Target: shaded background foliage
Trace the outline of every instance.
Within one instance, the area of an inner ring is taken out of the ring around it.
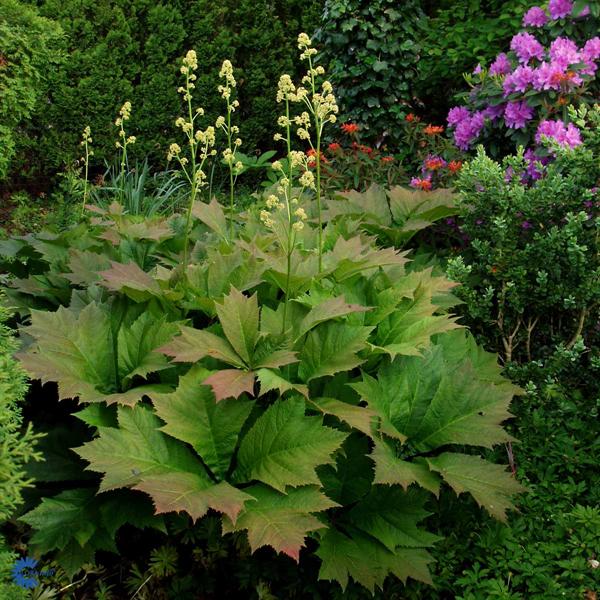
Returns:
[[[13,31],[26,16],[36,26],[27,28],[29,36],[38,35],[26,45],[35,48],[36,85],[32,87],[25,68],[12,75],[11,89],[29,89],[20,102],[20,110],[0,114],[0,126],[11,131],[20,127],[10,177],[47,178],[79,157],[78,144],[82,128],[89,123],[93,131],[97,173],[114,154],[114,117],[124,100],[132,101],[131,134],[139,134],[134,153],[139,159],[148,155],[153,166],[162,167],[167,146],[175,134],[173,122],[179,107],[177,61],[188,47],[197,49],[200,65],[199,92],[206,100],[207,118],[216,116],[221,108],[215,95],[218,67],[224,58],[232,59],[239,82],[241,135],[246,153],[273,148],[272,125],[277,114],[274,86],[281,72],[297,76],[295,37],[299,31],[315,32],[325,52],[344,118],[363,124],[363,141],[386,143],[396,151],[401,142],[404,115],[416,108],[427,120],[442,120],[455,92],[462,88],[461,74],[495,55],[518,29],[526,0],[461,0],[457,2],[334,0],[250,0],[214,2],[210,0],[176,0],[172,2],[85,0],[26,0],[27,7],[12,0],[2,0],[1,27]],[[6,164],[10,157],[5,143],[2,156]],[[38,19],[36,12],[50,20]]]
[[[66,60],[57,68],[50,69],[46,74],[48,93],[38,104],[34,117],[26,126],[19,149],[22,157],[44,157],[29,166],[31,172],[49,174],[76,158],[80,132],[85,124],[89,124],[93,132],[96,164],[113,157],[115,135],[114,118],[123,101],[128,100],[134,105],[129,126],[132,134],[141,133],[138,145],[132,149],[138,157],[149,156],[154,164],[164,165],[166,150],[176,133],[173,122],[179,110],[177,62],[188,48],[196,48],[203,75],[197,81],[200,98],[207,99],[207,119],[214,119],[221,110],[216,93],[219,65],[227,57],[235,64],[239,85],[241,135],[246,153],[272,144],[272,125],[276,117],[275,82],[282,71],[295,75],[295,38],[300,30],[314,30],[318,21],[320,2],[251,0],[214,2],[205,0],[158,3],[142,0],[110,2],[106,0],[45,0],[37,3],[40,13],[60,23],[66,35],[64,46]]]

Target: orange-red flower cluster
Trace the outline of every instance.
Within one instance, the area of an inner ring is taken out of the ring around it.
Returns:
[[[406,115],[405,120],[410,123],[415,122],[419,122],[420,120],[420,118],[413,113],[408,113],[410,114]]]
[[[425,168],[430,171],[436,171],[443,168],[447,164],[442,158],[438,157],[432,157],[425,160],[424,163]]]
[[[462,162],[453,160],[448,163],[448,168],[450,172],[454,174],[458,172],[462,167]]]
[[[351,123],[345,123],[341,125],[341,128],[344,133],[351,134],[357,133],[359,131],[359,127],[357,124]]]
[[[393,156],[386,156],[381,158],[381,162],[384,163],[390,163],[394,161],[395,160]]]
[[[335,142],[329,144],[328,149],[331,152],[337,152],[341,150],[341,146],[339,143]]]
[[[411,182],[411,186],[415,188],[420,189],[424,191],[430,191],[432,188],[432,183],[430,179],[424,178],[414,178]]]
[[[427,135],[432,135],[439,134],[443,133],[445,127],[441,126],[437,126],[429,124],[425,127],[424,132]]]

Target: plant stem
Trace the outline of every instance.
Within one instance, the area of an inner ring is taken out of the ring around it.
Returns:
[[[234,191],[233,160],[234,155],[230,156],[229,169],[230,195],[230,240],[232,240],[234,235],[233,217],[234,213]],[[228,148],[232,151],[231,120],[231,106],[228,97],[227,100],[227,126]]]
[[[194,119],[191,94],[189,91],[190,77],[188,72],[186,75],[186,87],[188,90],[187,98],[189,121],[192,125],[191,129],[188,133],[188,138],[190,147],[191,171],[191,185],[190,200],[187,211],[186,223],[184,241],[184,249],[183,266],[185,270],[188,266],[189,252],[189,240],[191,221],[192,211],[196,196],[197,190],[196,167],[196,148],[195,133],[193,125]]]
[[[89,157],[89,152],[88,143],[86,138],[84,146],[85,146],[85,159],[84,182],[84,189],[82,205],[81,210],[81,218],[83,218],[84,213],[87,199],[88,179]]]

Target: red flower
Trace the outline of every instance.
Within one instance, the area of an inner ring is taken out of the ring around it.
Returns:
[[[353,134],[359,131],[359,127],[357,124],[351,123],[346,123],[341,125],[341,127],[342,131],[348,134]]]
[[[449,171],[454,174],[458,172],[462,167],[462,162],[460,161],[454,161],[454,160],[449,162],[448,167]]]
[[[382,164],[383,163],[390,163],[394,161],[395,160],[393,156],[386,156],[381,159]]]
[[[306,153],[308,160],[308,164],[312,169],[316,164],[316,160],[317,152],[311,147]],[[321,151],[319,155],[320,157],[320,161],[323,165],[329,162]]]
[[[410,113],[406,115],[405,120],[410,123],[414,122],[419,120],[414,113]]]
[[[442,126],[435,126],[430,124],[425,127],[424,132],[425,134],[430,135],[440,134],[444,132],[444,127]]]
[[[438,157],[432,157],[424,160],[424,165],[427,170],[434,171],[441,169],[445,166],[445,162],[442,158]]]
[[[329,143],[328,149],[329,151],[334,153],[340,151],[341,149],[341,145],[338,143],[334,142],[330,144]]]

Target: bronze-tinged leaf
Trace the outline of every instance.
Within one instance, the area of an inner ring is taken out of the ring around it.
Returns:
[[[196,362],[207,356],[220,360],[233,366],[244,367],[243,361],[236,353],[228,341],[206,330],[200,330],[185,326],[180,327],[181,335],[175,338],[174,340],[158,349],[158,351],[173,358],[175,362]]]
[[[112,291],[128,293],[135,300],[139,298],[144,298],[148,295],[158,295],[161,291],[157,282],[134,262],[123,264],[111,260],[111,268],[107,270],[98,272],[102,279],[101,284],[108,289]]]
[[[259,484],[245,489],[257,501],[246,503],[235,524],[223,517],[223,533],[247,530],[249,543],[253,552],[264,546],[270,546],[277,552],[284,553],[298,562],[300,551],[309,532],[325,528],[325,524],[313,514],[338,506],[328,498],[315,486],[308,486],[287,490],[283,494],[263,485]]]
[[[222,207],[214,196],[210,203],[199,202],[195,202],[192,211],[193,216],[201,221],[216,233],[223,239],[227,239],[227,224],[225,214]]]
[[[215,484],[205,476],[200,476],[195,473],[173,472],[145,477],[132,488],[147,493],[152,498],[157,514],[172,512],[187,512],[195,522],[204,516],[209,508],[227,515],[234,525],[239,514],[245,503],[254,500],[252,496],[232,486],[226,482]]]
[[[216,402],[218,402],[227,398],[238,398],[241,394],[245,392],[252,396],[254,395],[254,389],[255,373],[251,371],[246,371],[235,369],[227,369],[218,371],[211,375],[203,381],[203,385],[210,385],[215,395]]]

